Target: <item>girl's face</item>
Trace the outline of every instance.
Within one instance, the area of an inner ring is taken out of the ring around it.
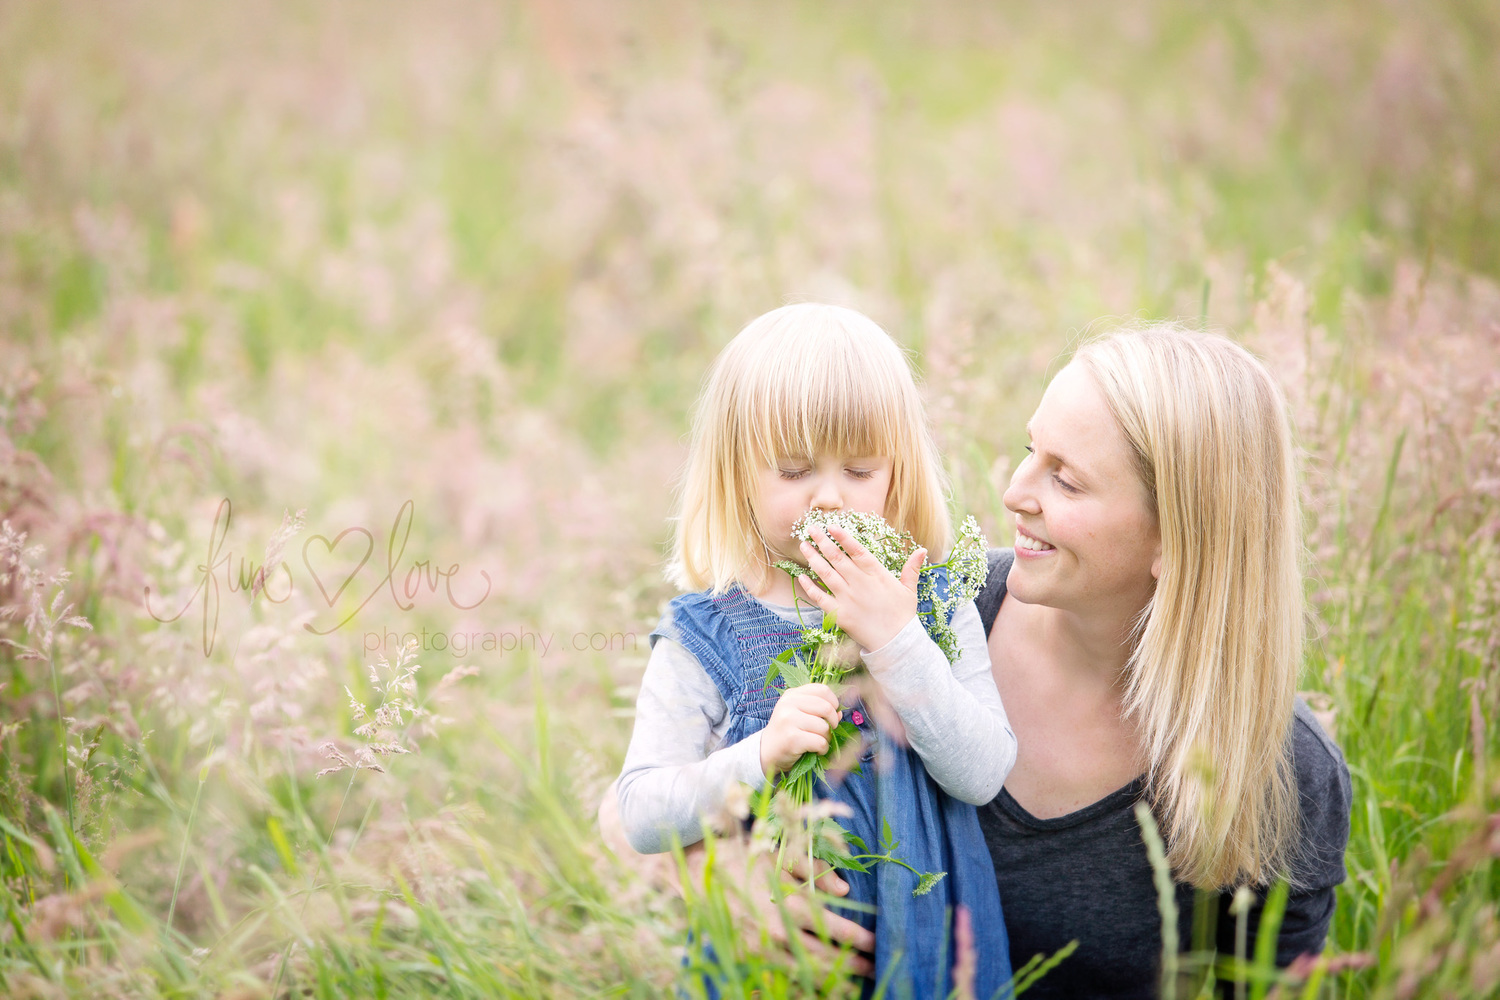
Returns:
[[[759,469],[758,487],[754,512],[769,550],[769,562],[788,560],[804,563],[792,533],[793,526],[809,508],[857,511],[885,516],[893,463],[889,456],[868,456],[860,457],[820,455],[812,458],[779,457],[771,466]]]
[[[1149,602],[1160,567],[1160,535],[1147,491],[1136,469],[1129,444],[1092,376],[1080,365],[1070,364],[1053,379],[1027,428],[1032,442],[1029,455],[1017,467],[1003,501],[1016,518],[1016,561],[1007,581],[1008,592],[1026,604],[1039,604],[1087,615],[1134,616]]]

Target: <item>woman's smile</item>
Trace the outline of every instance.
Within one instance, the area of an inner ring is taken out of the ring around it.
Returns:
[[[1016,532],[1015,547],[1019,554],[1036,555],[1055,551],[1055,547],[1030,534],[1017,523]]]

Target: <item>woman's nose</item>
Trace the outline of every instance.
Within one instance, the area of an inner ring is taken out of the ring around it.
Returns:
[[[1023,460],[1014,473],[1009,484],[1002,497],[1003,505],[1013,513],[1023,513],[1034,514],[1040,512],[1040,507],[1028,475],[1028,462]]]

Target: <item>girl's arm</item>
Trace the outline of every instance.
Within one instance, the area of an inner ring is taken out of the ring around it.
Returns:
[[[716,728],[724,723],[727,707],[714,684],[697,660],[682,645],[664,637],[654,643],[637,700],[635,725],[618,784],[619,817],[632,849],[644,854],[669,851],[674,834],[684,846],[702,840],[701,818],[715,816],[723,807],[725,789],[740,781],[757,790],[765,781],[761,766],[759,733],[731,745],[708,753]]]
[[[925,554],[921,549],[910,558],[897,579],[844,528],[828,526],[823,544],[802,543],[801,551],[829,592],[825,593],[805,575],[798,580],[803,595],[861,644],[865,664],[904,724],[907,737],[931,775],[946,792],[963,801],[980,805],[995,797],[1016,760],[1016,742],[993,681],[983,626],[972,600],[957,610],[953,623],[962,654],[951,668],[916,616],[918,574]]]
[[[915,616],[887,644],[862,654],[866,666],[902,722],[909,742],[922,758],[926,770],[945,791],[956,798],[977,805],[989,802],[999,791],[1016,759],[1016,741],[994,682],[983,625],[973,601],[960,605],[952,624],[960,644],[961,656],[952,666]]]

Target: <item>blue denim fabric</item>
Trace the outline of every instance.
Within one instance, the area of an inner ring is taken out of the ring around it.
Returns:
[[[953,988],[952,969],[956,958],[952,923],[955,906],[967,908],[975,943],[975,996],[993,998],[1005,987],[1012,971],[996,877],[974,807],[949,796],[927,774],[917,753],[880,733],[857,774],[848,775],[837,787],[822,786],[823,796],[850,805],[854,815],[839,819],[845,830],[862,838],[870,853],[885,853],[880,843],[886,824],[897,846],[891,853],[920,872],[947,872],[928,894],[912,897],[919,876],[898,864],[880,861],[867,873],[852,870],[839,873],[849,883],[848,901],[875,905],[878,913],[830,907],[876,932],[876,981],[886,984],[885,996],[913,1000],[947,997]],[[875,983],[868,984],[863,995],[870,997]]]
[[[847,832],[861,838],[871,853],[880,853],[885,825],[899,845],[893,854],[920,872],[943,871],[948,874],[922,897],[910,895],[919,877],[901,866],[881,861],[868,873],[840,872],[850,885],[849,900],[873,905],[877,912],[841,911],[874,931],[876,980],[865,982],[864,997],[882,988],[883,996],[911,1000],[946,997],[951,991],[954,959],[953,913],[956,906],[968,909],[977,959],[975,994],[982,999],[1001,995],[1011,975],[1008,943],[993,866],[973,806],[951,798],[928,776],[917,753],[876,732],[867,712],[862,712],[865,752],[860,772],[846,775],[836,786],[822,785],[823,795],[849,805],[854,814],[838,820]],[[771,659],[798,641],[799,630],[738,588],[717,596],[703,592],[678,596],[651,638],[672,637],[696,657],[713,680],[732,717],[725,745],[748,737],[766,726],[783,683],[767,689],[765,681]],[[719,995],[711,975],[702,980],[710,998]],[[939,598],[947,595],[946,575],[934,581]],[[930,603],[924,601],[918,611],[931,612]]]

